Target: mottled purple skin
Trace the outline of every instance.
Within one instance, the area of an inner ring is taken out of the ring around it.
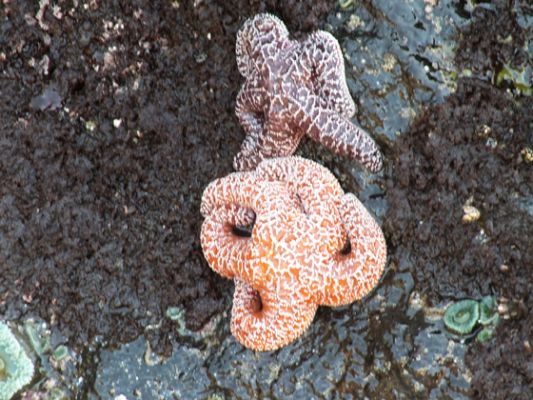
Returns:
[[[382,156],[375,142],[365,131],[350,121],[355,112],[355,106],[346,84],[343,58],[339,44],[332,35],[324,31],[313,32],[303,41],[291,40],[283,22],[276,17],[268,14],[259,14],[246,22],[237,34],[236,51],[238,69],[246,80],[237,97],[236,114],[246,133],[246,137],[234,161],[234,168],[239,171],[254,169],[263,159],[290,155],[294,153],[301,139],[305,134],[324,145],[335,153],[355,159],[373,173],[382,169]]]

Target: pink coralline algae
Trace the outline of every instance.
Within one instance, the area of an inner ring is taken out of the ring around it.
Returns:
[[[236,114],[246,133],[246,137],[234,161],[234,168],[239,171],[253,169],[262,159],[292,155],[305,134],[324,145],[335,153],[355,159],[373,173],[382,169],[382,156],[375,142],[365,131],[350,121],[355,112],[355,106],[347,87],[342,52],[336,39],[326,31],[316,31],[302,41],[291,40],[283,22],[271,14],[259,14],[246,22],[237,34],[236,53],[238,68],[245,80],[236,100]]]
[[[246,347],[260,351],[273,350],[292,342],[302,334],[311,322],[319,305],[338,306],[351,303],[369,293],[377,284],[383,271],[386,259],[386,244],[380,227],[354,194],[344,193],[336,179],[327,169],[312,161],[297,157],[284,157],[261,161],[254,171],[234,173],[212,182],[205,190],[202,198],[201,211],[205,218],[201,231],[202,250],[212,270],[235,282],[231,324],[231,330],[236,339]]]

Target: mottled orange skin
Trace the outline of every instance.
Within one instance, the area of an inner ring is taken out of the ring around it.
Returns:
[[[211,268],[222,275],[235,281],[235,289],[232,313],[231,330],[236,339],[245,346],[258,351],[273,350],[290,343],[303,333],[312,320],[319,305],[338,306],[348,304],[367,295],[378,282],[386,262],[386,245],[381,229],[365,208],[353,194],[345,194],[335,178],[327,169],[311,161],[296,157],[263,160],[254,171],[233,173],[210,184],[204,191],[201,208],[205,220],[202,226],[201,237],[203,252]],[[254,222],[251,237],[237,236],[233,230],[233,226],[245,226]],[[352,249],[347,255],[342,252],[349,240]]]

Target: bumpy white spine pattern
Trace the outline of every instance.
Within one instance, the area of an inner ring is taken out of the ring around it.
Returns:
[[[298,157],[285,157],[261,161],[254,171],[234,173],[212,182],[205,190],[202,198],[201,211],[205,218],[201,232],[202,249],[211,269],[236,282],[232,313],[231,330],[236,339],[246,347],[260,351],[276,349],[293,341],[307,328],[314,316],[318,305],[338,306],[350,303],[368,294],[380,279],[386,260],[386,245],[383,234],[378,224],[353,194],[345,194],[334,176],[325,168],[314,162]],[[252,225],[251,236],[236,234],[235,227]]]
[[[321,143],[335,153],[355,159],[372,172],[382,169],[382,156],[373,139],[362,129],[350,121],[355,112],[355,105],[351,97],[346,83],[343,56],[337,40],[330,34],[324,31],[316,31],[302,41],[291,40],[283,22],[271,14],[260,14],[246,21],[237,36],[236,53],[238,69],[246,80],[238,95],[236,103],[236,114],[246,133],[246,137],[234,161],[235,170],[253,170],[262,159],[292,155],[305,134]]]

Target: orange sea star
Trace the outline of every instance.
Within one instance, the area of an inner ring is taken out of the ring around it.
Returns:
[[[288,157],[263,160],[254,171],[234,173],[212,182],[205,190],[202,198],[201,211],[205,218],[201,232],[202,249],[211,268],[222,275],[235,281],[235,289],[232,313],[231,330],[236,339],[246,347],[260,351],[276,349],[289,343],[301,335],[313,319],[318,305],[338,306],[348,304],[366,295],[377,283],[383,271],[386,258],[386,244],[380,227],[354,195],[344,193],[334,176],[325,168],[314,162],[298,157]],[[247,234],[245,228],[252,224],[253,228]]]
[[[291,40],[283,22],[271,14],[260,14],[247,20],[237,34],[236,49],[237,65],[242,76],[246,79],[236,101],[236,114],[246,133],[246,137],[234,161],[234,168],[239,171],[253,169],[264,158],[293,155],[304,134],[323,144],[335,153],[355,159],[371,171],[376,172],[382,168],[382,156],[373,139],[362,129],[350,121],[355,112],[355,105],[351,97],[346,83],[343,56],[337,40],[327,31],[315,31],[302,41]]]

